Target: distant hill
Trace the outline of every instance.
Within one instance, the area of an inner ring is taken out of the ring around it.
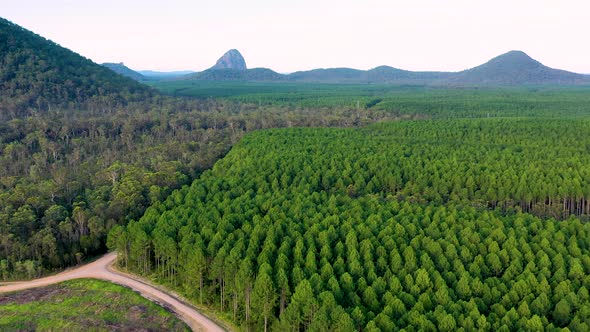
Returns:
[[[318,69],[296,72],[288,75],[287,79],[292,81],[305,82],[334,83],[402,83],[406,84],[411,83],[417,83],[421,84],[438,82],[450,77],[453,73],[435,72],[416,72],[403,70],[387,66],[381,66],[368,70],[360,70],[348,68],[340,68]]]
[[[154,93],[150,88],[131,79],[120,75],[46,39],[7,20],[0,18],[0,117],[13,117],[28,114],[34,111],[44,111],[57,108],[75,108],[79,109],[87,107],[116,107],[134,100],[141,100]]]
[[[288,79],[293,81],[308,82],[315,82],[338,83],[357,82],[361,81],[364,71],[350,68],[331,68],[325,69],[315,69],[307,71],[300,71],[289,74]]]
[[[452,84],[469,85],[515,85],[538,84],[555,84],[564,85],[573,84],[590,83],[590,76],[556,69],[550,68],[535,60],[522,51],[511,51],[492,59],[484,64],[458,73],[449,78],[448,82]]]
[[[347,68],[318,69],[295,73],[288,75],[287,79],[302,82],[349,83],[401,83],[406,84],[410,83],[433,85],[464,85],[468,86],[489,85],[501,86],[547,84],[563,85],[578,84],[590,84],[590,76],[549,68],[520,51],[512,51],[499,56],[480,66],[456,73],[450,72],[422,72],[408,71],[386,66],[382,66],[366,71]]]
[[[152,79],[169,79],[176,78],[196,73],[193,71],[177,71],[165,72],[157,71],[145,70],[138,71],[138,73],[142,74],[144,77]]]
[[[527,85],[565,85],[590,84],[590,75],[579,74],[547,67],[520,51],[512,51],[499,56],[480,66],[459,72],[410,71],[387,66],[381,66],[368,70],[361,70],[349,68],[327,68],[299,71],[289,74],[280,74],[266,68],[247,70],[244,60],[238,50],[230,50],[223,55],[212,68],[207,70],[182,77],[182,79],[228,81],[226,80],[297,82],[369,84],[412,84],[442,86],[504,86]]]
[[[103,63],[102,65],[121,75],[131,78],[137,81],[145,81],[146,77],[139,73],[127,67],[122,62],[120,63]]]
[[[285,75],[280,74],[266,68],[254,68],[252,69],[243,70],[231,69],[209,69],[202,72],[196,73],[185,77],[186,79],[201,80],[231,81],[285,81]]]
[[[248,69],[247,68],[246,63],[243,57],[239,51],[235,49],[231,49],[224,54],[221,58],[219,58],[214,66],[209,69],[212,70],[224,70],[228,69],[240,71],[244,71]]]
[[[421,84],[440,82],[453,75],[453,73],[447,72],[427,72],[409,71],[387,66],[379,66],[365,72],[365,78],[367,82],[374,83],[393,83],[397,82],[402,83],[423,83]]]
[[[232,49],[225,53],[217,62],[213,67],[202,72],[195,73],[182,77],[182,79],[197,80],[240,81],[274,81],[336,83],[422,83],[433,81],[439,81],[451,75],[451,73],[433,72],[412,72],[385,66],[378,67],[367,71],[348,68],[339,68],[317,69],[306,71],[300,71],[289,74],[280,74],[268,68],[261,68],[247,69],[245,61],[238,50]]]
[[[227,81],[282,81],[285,79],[285,75],[277,73],[267,68],[259,68],[247,69],[246,63],[243,57],[237,49],[231,49],[218,59],[215,65],[204,71],[190,74],[182,77],[181,79],[198,80]]]

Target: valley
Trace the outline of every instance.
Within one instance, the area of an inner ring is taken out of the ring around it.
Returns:
[[[505,52],[480,65],[455,71],[414,71],[383,65],[364,70],[340,66],[282,73],[263,67],[250,67],[238,49],[231,49],[199,70],[132,70],[122,62],[97,63],[0,17],[0,331],[58,330],[219,331],[589,331],[590,323],[590,76],[550,67],[520,51]]]

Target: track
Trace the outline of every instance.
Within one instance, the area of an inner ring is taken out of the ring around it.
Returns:
[[[113,270],[111,266],[116,259],[117,255],[115,252],[107,254],[94,262],[51,276],[29,281],[0,284],[0,293],[18,291],[32,288],[41,287],[73,279],[86,278],[92,278],[105,280],[131,288],[150,300],[169,308],[188,324],[193,331],[205,331],[220,332],[225,330],[190,306],[186,304],[173,295],[168,293],[137,279],[132,276]]]

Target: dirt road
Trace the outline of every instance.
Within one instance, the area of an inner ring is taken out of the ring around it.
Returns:
[[[110,281],[130,288],[138,292],[143,296],[151,300],[167,307],[172,310],[190,326],[193,331],[225,331],[221,327],[175,297],[143,282],[121,273],[114,270],[110,267],[117,257],[116,253],[110,253],[93,262],[61,273],[56,275],[29,281],[0,284],[0,293],[17,291],[32,288],[40,287],[73,279],[86,278],[92,278]]]

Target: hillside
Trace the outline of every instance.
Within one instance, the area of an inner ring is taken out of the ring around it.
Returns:
[[[130,78],[124,77],[40,36],[0,17],[0,101],[0,117],[15,117],[35,111],[45,111],[58,108],[113,108],[124,105],[129,102],[142,100],[153,93],[149,88],[136,82]]]
[[[116,73],[130,78],[136,81],[144,81],[147,79],[141,74],[131,69],[124,65],[124,63],[104,63],[101,65],[107,68],[108,68]]]
[[[449,83],[463,85],[520,85],[543,84],[569,85],[585,83],[590,83],[590,76],[570,72],[556,69],[550,68],[535,60],[522,51],[511,51],[492,59],[484,64],[458,73],[449,79]]]

